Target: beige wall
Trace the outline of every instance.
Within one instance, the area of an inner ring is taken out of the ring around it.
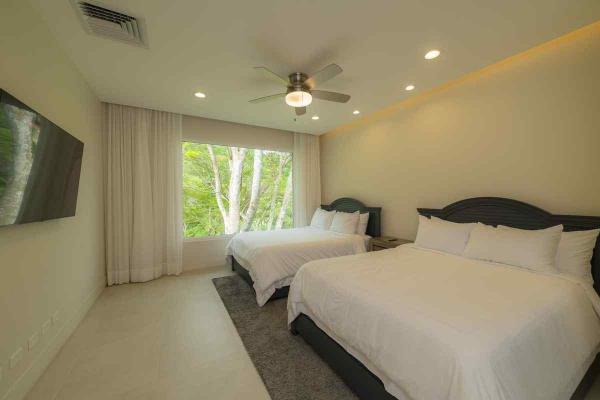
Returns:
[[[6,0],[2,2],[0,16],[0,86],[84,142],[84,155],[76,217],[17,226],[0,227],[0,366],[4,372],[0,384],[0,398],[19,399],[40,374],[98,295],[105,284],[103,233],[103,215],[100,134],[100,103],[78,72],[63,53],[49,31],[26,0]],[[30,352],[26,349],[28,338],[36,332],[41,333],[42,325],[58,310],[57,321]],[[24,358],[16,368],[9,369],[9,358],[19,346],[24,349]]]
[[[184,140],[202,143],[264,149],[291,152],[293,148],[293,134],[287,131],[253,126],[190,116],[183,116],[182,125],[182,135]],[[187,239],[183,246],[183,271],[222,265],[225,261],[225,247],[232,235],[224,235],[218,237]]]
[[[288,131],[241,124],[198,117],[190,116],[183,116],[182,125],[182,133],[184,140],[194,141],[201,143],[236,146],[241,147],[283,151],[293,151],[293,135]]]
[[[476,196],[504,196],[528,202],[556,213],[567,213],[600,215],[600,22],[466,77],[426,94],[419,95],[349,126],[342,127],[321,137],[321,168],[323,201],[327,203],[340,196],[355,197],[370,205],[383,207],[383,233],[413,239],[417,226],[416,207],[441,207],[458,200]]]

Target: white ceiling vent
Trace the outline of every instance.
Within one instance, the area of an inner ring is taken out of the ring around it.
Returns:
[[[136,17],[124,12],[108,8],[95,1],[71,0],[82,23],[84,28],[88,33],[116,40],[143,47],[148,47],[145,25],[143,18]]]

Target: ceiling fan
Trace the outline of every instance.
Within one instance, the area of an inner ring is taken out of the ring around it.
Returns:
[[[319,90],[315,90],[315,87],[333,78],[338,75],[343,71],[341,67],[336,64],[330,64],[310,77],[306,74],[301,72],[295,72],[289,75],[287,79],[282,77],[265,67],[253,67],[257,70],[261,72],[267,77],[283,85],[287,88],[286,92],[258,98],[248,101],[251,103],[258,103],[283,98],[287,104],[295,108],[296,115],[300,116],[306,114],[306,108],[312,101],[313,97],[323,100],[341,103],[345,103],[349,101],[351,96],[344,94],[335,92]]]

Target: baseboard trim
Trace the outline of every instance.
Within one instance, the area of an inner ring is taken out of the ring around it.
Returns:
[[[40,351],[20,377],[15,381],[2,398],[2,400],[22,400],[28,393],[43,373],[78,326],[107,285],[103,284],[99,286],[82,302],[80,307],[75,312],[47,343],[46,347]]]

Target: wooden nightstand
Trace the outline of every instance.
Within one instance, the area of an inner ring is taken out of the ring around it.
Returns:
[[[408,243],[412,243],[414,241],[387,236],[383,236],[381,237],[375,237],[371,239],[369,248],[370,247],[369,251],[376,251],[394,248],[400,245]]]

